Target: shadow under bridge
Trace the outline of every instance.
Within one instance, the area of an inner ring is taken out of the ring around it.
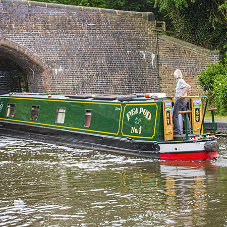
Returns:
[[[0,46],[0,93],[19,92],[25,91],[30,92],[39,92],[43,90],[41,82],[43,73],[45,69],[42,62],[32,53],[25,48],[17,45],[17,44],[7,41],[5,43],[1,39]]]

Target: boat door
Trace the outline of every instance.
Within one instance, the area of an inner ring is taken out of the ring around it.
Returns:
[[[193,134],[200,134],[200,131],[202,123],[203,116],[202,109],[202,102],[201,98],[192,98],[191,100],[192,106],[191,104],[192,110],[192,126]]]
[[[164,101],[163,102],[163,114],[164,130],[164,140],[173,140],[173,126],[172,109],[172,100],[166,100]]]

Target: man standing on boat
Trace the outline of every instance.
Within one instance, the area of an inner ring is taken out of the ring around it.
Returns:
[[[174,73],[174,76],[176,80],[176,90],[175,97],[176,99],[174,104],[173,117],[174,130],[174,134],[181,134],[179,121],[178,114],[179,111],[186,111],[187,109],[187,102],[184,96],[187,96],[187,92],[190,90],[191,86],[185,82],[182,75],[181,71],[182,70],[176,69]],[[191,130],[191,126],[188,115],[187,118],[188,131],[189,130]]]

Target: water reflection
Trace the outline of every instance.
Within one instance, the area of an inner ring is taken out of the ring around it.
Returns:
[[[218,174],[216,165],[209,162],[197,162],[175,163],[164,162],[161,166],[161,172],[165,174],[166,180],[165,188],[166,202],[166,213],[170,210],[169,216],[174,215],[178,215],[182,222],[182,225],[189,226],[198,226],[202,225],[206,223],[205,216],[207,208],[208,203],[206,199],[206,193],[207,181],[214,182],[216,181],[217,174]],[[173,209],[176,212],[172,213]]]
[[[202,162],[170,162],[124,156],[89,150],[83,150],[26,140],[3,137],[0,140],[0,225],[5,226],[103,226],[208,226],[216,225],[225,226],[227,202],[226,197],[227,171],[226,138],[220,138],[221,149],[219,153],[219,157],[216,161]],[[27,203],[19,205],[13,203],[20,198]]]

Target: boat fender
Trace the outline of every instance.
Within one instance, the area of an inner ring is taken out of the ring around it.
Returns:
[[[217,141],[207,141],[204,145],[205,151],[216,152],[219,150],[219,143],[218,145]]]

